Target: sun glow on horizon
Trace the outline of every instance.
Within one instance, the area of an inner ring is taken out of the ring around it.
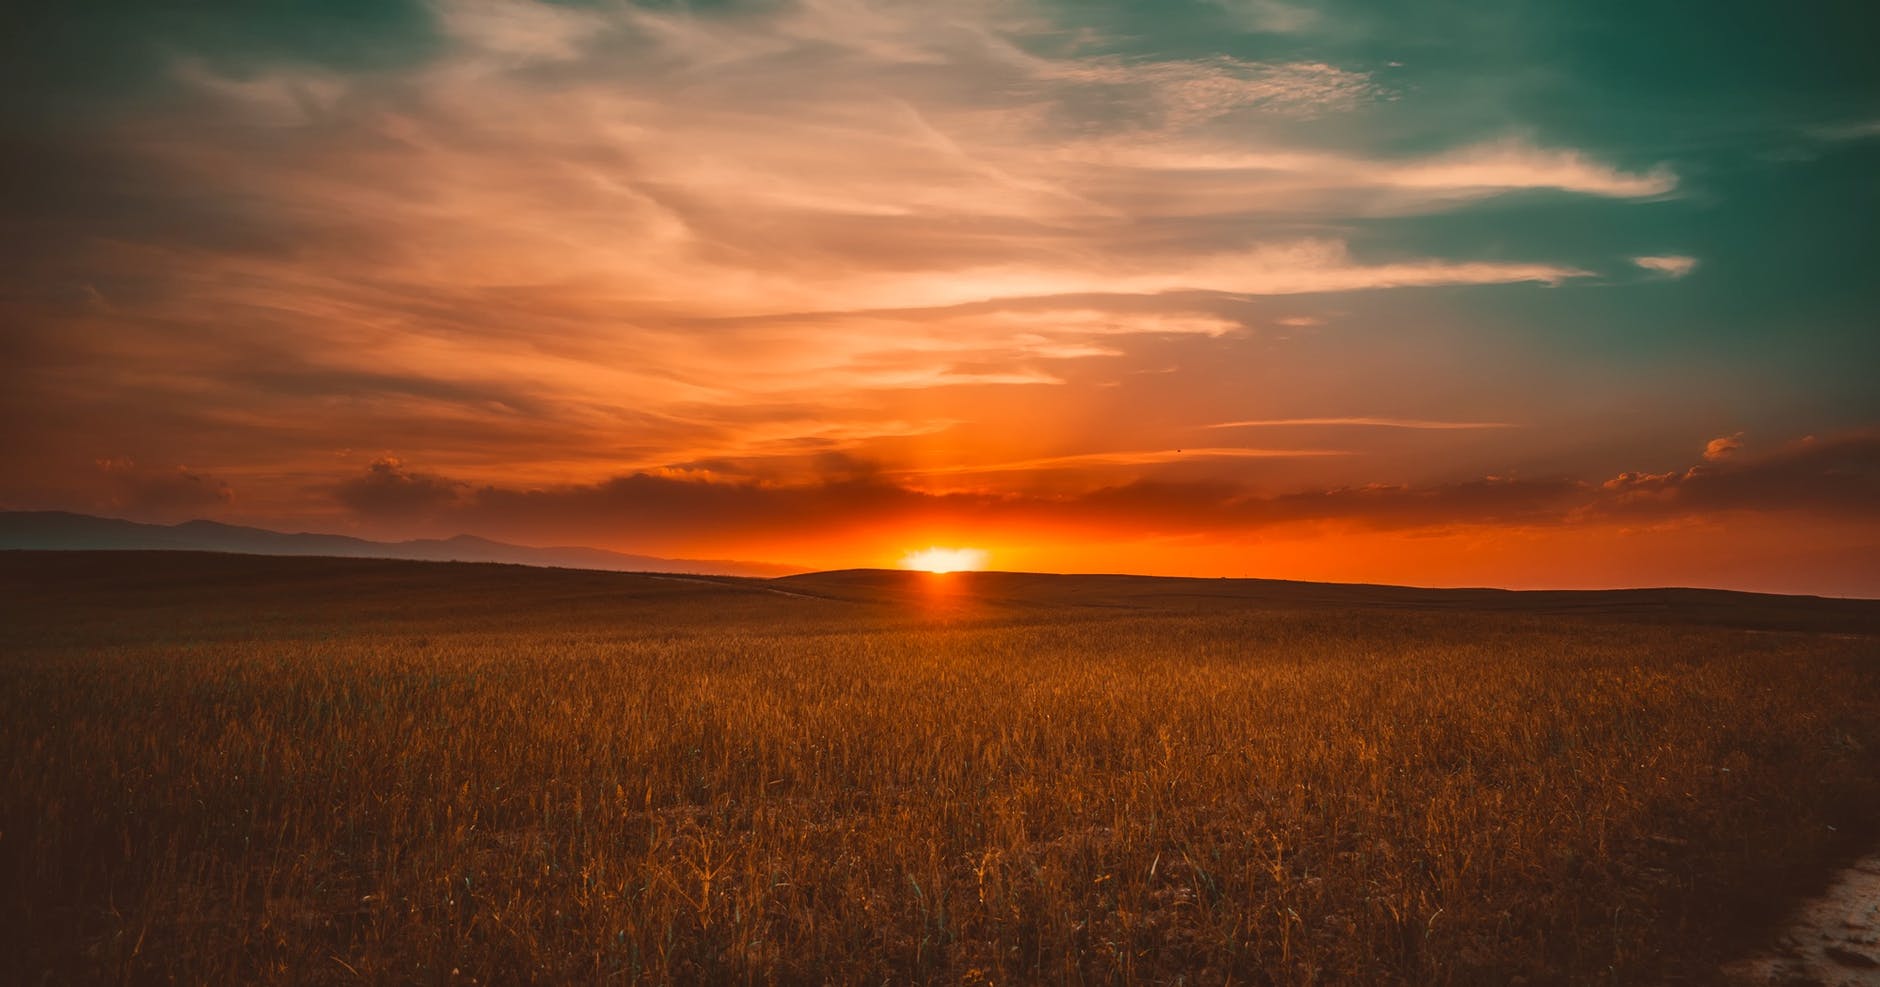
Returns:
[[[921,550],[912,551],[903,557],[900,564],[903,569],[940,573],[963,571],[975,571],[984,569],[989,559],[987,551],[975,548],[955,548],[929,547]]]

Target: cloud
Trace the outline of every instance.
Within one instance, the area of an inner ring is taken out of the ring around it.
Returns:
[[[1703,459],[1708,462],[1716,462],[1724,460],[1736,455],[1743,447],[1742,437],[1744,433],[1738,432],[1731,435],[1714,438],[1707,443],[1703,453]]]
[[[1385,263],[1364,263],[1352,259],[1347,242],[1326,237],[1254,245],[1237,251],[1136,260],[1092,258],[1074,266],[1032,267],[1020,264],[979,267],[897,277],[891,285],[854,285],[846,295],[864,307],[899,305],[941,307],[991,301],[1101,294],[1151,295],[1180,292],[1216,292],[1240,295],[1267,296],[1441,286],[1534,283],[1552,285],[1591,275],[1587,270],[1553,264],[1512,262],[1459,262],[1423,259]]]
[[[1818,138],[1831,141],[1857,141],[1880,137],[1880,119],[1868,119],[1851,121],[1839,124],[1814,128],[1809,132]]]
[[[1296,34],[1308,31],[1320,23],[1321,15],[1310,7],[1285,3],[1280,0],[1207,0],[1225,11],[1240,28],[1257,33]]]
[[[1092,468],[1110,469],[1223,460],[1293,459],[1352,455],[1348,450],[1303,448],[1198,447],[1192,448],[1101,452],[1042,457],[1010,461],[948,466],[926,466],[893,471],[901,475],[928,477],[955,475],[986,476],[1003,473],[1039,473],[1049,471]]]
[[[1110,433],[1142,466],[1175,436],[1220,417],[1171,374],[1153,400],[1172,406],[1161,434],[1137,434],[1139,414],[1091,394],[1150,367],[1217,368],[1273,323],[1266,299],[1311,294],[1571,284],[1589,273],[1567,257],[1464,244],[1440,249],[1399,242],[1369,217],[1438,211],[1521,190],[1640,200],[1676,191],[1668,167],[1623,168],[1590,151],[1388,121],[1394,92],[1332,51],[1261,58],[1143,52],[1076,21],[1074,8],[1017,2],[941,4],[806,0],[747,5],[578,5],[435,0],[436,43],[358,71],[326,58],[171,56],[161,98],[8,145],[7,269],[0,274],[7,389],[53,407],[36,447],[53,450],[103,429],[127,435],[156,423],[191,463],[200,444],[260,476],[241,488],[297,489],[335,447],[424,448],[430,475],[389,464],[342,483],[348,503],[379,514],[448,511],[480,481],[544,488],[713,462],[771,482],[805,480],[812,456],[838,448],[904,469],[958,456],[962,436],[996,434],[985,463],[1051,461],[1086,470],[1102,455],[1067,438],[1079,430]],[[1312,27],[1303,5],[1238,4],[1272,33]]]
[[[1857,430],[1825,438],[1810,437],[1791,442],[1768,454],[1754,457],[1729,452],[1710,461],[1684,470],[1659,473],[1627,472],[1602,484],[1603,497],[1593,509],[1623,515],[1732,511],[1804,511],[1874,520],[1880,500],[1880,430]],[[1713,441],[1710,446],[1736,441],[1732,437]]]
[[[584,43],[603,31],[607,22],[598,12],[581,10],[556,4],[505,0],[452,0],[431,5],[445,33],[479,51],[523,60],[567,61],[580,56]]]
[[[1222,55],[1190,60],[1135,60],[1105,57],[1040,63],[1039,79],[1067,81],[1093,87],[1104,96],[1146,100],[1155,112],[1147,121],[1160,130],[1185,130],[1246,108],[1294,116],[1308,116],[1348,109],[1379,94],[1367,75],[1319,62],[1260,63]]]
[[[1519,426],[1505,422],[1439,421],[1430,420],[1361,417],[1259,419],[1214,423],[1204,427],[1211,428],[1274,427],[1343,426],[1419,430],[1466,430],[1514,428]]]
[[[1133,537],[1247,530],[1294,523],[1327,521],[1364,527],[1403,528],[1460,523],[1485,524],[1558,521],[1584,486],[1567,481],[1529,481],[1495,478],[1424,487],[1368,485],[1260,497],[1232,484],[1140,480],[1069,495],[927,492],[898,485],[886,474],[863,468],[837,471],[814,483],[720,482],[638,473],[596,483],[524,489],[491,485],[475,487],[427,474],[442,489],[426,499],[436,531],[468,531],[537,543],[577,540],[605,530],[614,544],[647,548],[704,541],[722,544],[822,539],[836,544],[859,533],[949,524],[990,531],[1058,532],[1099,530]],[[382,520],[409,505],[358,497],[358,480],[337,493],[360,519]]]
[[[1738,457],[1663,473],[1627,472],[1599,484],[1570,478],[1490,476],[1433,484],[1372,483],[1261,494],[1239,484],[1138,479],[1066,495],[922,491],[894,483],[892,472],[844,456],[830,461],[821,480],[807,483],[720,482],[638,473],[597,483],[523,489],[490,485],[474,487],[429,474],[407,474],[396,463],[376,463],[363,483],[377,490],[423,476],[424,501],[448,528],[537,541],[580,537],[582,532],[607,531],[630,547],[666,539],[774,540],[811,537],[836,541],[864,532],[949,524],[987,531],[1107,531],[1110,537],[1176,536],[1251,530],[1303,523],[1328,523],[1375,529],[1550,527],[1604,520],[1664,520],[1734,513],[1807,512],[1814,516],[1872,521],[1880,498],[1880,432],[1863,431],[1794,442],[1764,457]],[[374,516],[384,505],[357,496],[360,480],[338,493],[360,516]],[[1122,453],[1112,456],[1135,465],[1166,461],[1157,455]],[[1314,455],[1316,451],[1225,450],[1256,455]]]
[[[1673,255],[1641,256],[1632,258],[1632,262],[1640,268],[1674,279],[1683,277],[1691,273],[1698,266],[1698,261],[1692,257]]]
[[[1677,176],[1666,166],[1661,165],[1641,173],[1626,172],[1593,160],[1583,152],[1572,149],[1543,149],[1515,139],[1473,146],[1387,171],[1385,181],[1399,187],[1438,190],[1461,194],[1527,188],[1549,188],[1615,198],[1645,198],[1666,195],[1677,188]]]
[[[1113,188],[1111,194],[1149,196],[1160,210],[1186,215],[1220,210],[1222,203],[1244,203],[1284,213],[1339,213],[1361,215],[1399,215],[1443,211],[1468,202],[1516,192],[1546,190],[1617,199],[1647,199],[1668,196],[1678,188],[1678,177],[1664,164],[1639,173],[1601,163],[1576,149],[1542,147],[1514,138],[1470,145],[1422,157],[1364,157],[1300,148],[1249,147],[1217,136],[1205,139],[1177,137],[1150,143],[1109,138],[1073,144],[1061,154],[1098,170],[1089,177],[1094,188]]]
[[[97,466],[105,481],[105,496],[100,506],[113,511],[141,517],[165,518],[194,517],[226,506],[234,501],[234,491],[226,481],[191,470],[187,466],[155,467],[140,465],[129,457],[116,457],[97,461]]]
[[[383,457],[369,464],[363,474],[341,482],[333,487],[333,496],[343,505],[360,516],[375,518],[403,518],[431,514],[456,502],[467,484],[434,474],[407,470],[401,460],[394,457]]]

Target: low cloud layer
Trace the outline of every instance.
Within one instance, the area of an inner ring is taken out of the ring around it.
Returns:
[[[1817,518],[1869,520],[1880,497],[1880,433],[1864,431],[1823,438],[1805,438],[1765,452],[1726,457],[1663,473],[1628,472],[1606,480],[1498,477],[1423,486],[1376,484],[1261,495],[1232,485],[1143,481],[1059,498],[1004,494],[934,494],[907,488],[862,464],[845,464],[818,483],[783,485],[710,481],[639,473],[591,484],[538,488],[480,486],[408,469],[395,460],[381,460],[335,490],[341,502],[366,520],[406,519],[418,510],[444,529],[492,532],[527,539],[564,539],[599,530],[618,540],[714,537],[773,543],[809,531],[838,541],[862,530],[909,530],[939,524],[965,530],[1110,531],[1131,538],[1244,531],[1309,522],[1392,530],[1461,526],[1484,529],[1707,517],[1737,512],[1770,515],[1804,511]]]
[[[432,515],[457,503],[466,484],[429,473],[408,471],[398,458],[386,457],[373,461],[362,474],[336,485],[333,492],[336,500],[349,510],[366,517],[403,519]]]
[[[156,467],[141,465],[126,456],[98,461],[103,494],[95,507],[108,511],[153,518],[186,519],[217,513],[234,501],[234,491],[228,482],[190,469],[186,466]]]
[[[1659,515],[1683,512],[1697,514],[1727,511],[1808,511],[1818,515],[1870,519],[1880,501],[1880,432],[1864,431],[1825,438],[1808,437],[1763,454],[1739,453],[1736,437],[1711,441],[1705,452],[1705,462],[1681,471],[1658,473],[1625,473],[1603,484],[1595,510],[1624,515]]]

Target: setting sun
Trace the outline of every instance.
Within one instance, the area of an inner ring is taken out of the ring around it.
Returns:
[[[0,716],[0,983],[357,981],[779,983],[1872,983],[1880,966],[1880,239],[1880,0],[1731,4],[1711,18],[1676,0],[1184,0],[196,0],[21,0],[0,26]]]
[[[910,552],[901,560],[901,567],[905,569],[940,573],[982,570],[988,561],[988,553],[982,549],[929,547],[925,549]]]

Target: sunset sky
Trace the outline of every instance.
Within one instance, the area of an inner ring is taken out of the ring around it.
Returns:
[[[575,2],[47,3],[11,10],[0,33],[0,509],[66,509],[156,522],[197,518],[388,539],[446,535],[827,567],[884,565],[924,547],[977,549],[992,567],[1505,586],[1696,585],[1880,597],[1880,16],[1870,2],[1290,2],[1286,0]]]

